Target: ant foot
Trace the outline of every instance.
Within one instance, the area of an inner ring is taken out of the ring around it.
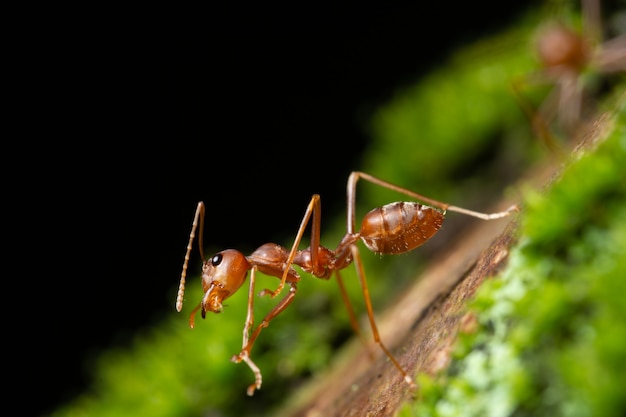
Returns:
[[[276,297],[281,291],[282,289],[282,287],[281,287],[274,291],[267,289],[262,290],[259,294],[259,297],[267,296],[268,295],[272,298]]]
[[[268,289],[263,289],[265,290],[260,291],[258,295],[261,297],[269,295],[273,298],[275,296],[274,292]]]
[[[506,211],[507,212],[521,212],[521,208],[517,204],[513,204],[513,205],[509,207]]]
[[[247,395],[249,396],[253,396],[255,391],[255,390],[259,390],[261,387],[261,381],[259,380],[257,381],[255,381],[255,383],[250,385],[247,389]]]
[[[237,355],[234,355],[231,359],[232,362],[238,363],[244,361],[250,368],[253,372],[255,376],[255,382],[247,388],[247,396],[253,396],[255,391],[261,389],[262,380],[262,376],[260,370],[252,360],[251,360],[247,351],[244,350]]]
[[[418,387],[417,388],[417,384],[414,381],[410,376],[406,375],[404,378],[405,381],[409,386],[412,391],[416,391]]]

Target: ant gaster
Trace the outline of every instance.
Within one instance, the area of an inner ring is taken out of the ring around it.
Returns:
[[[288,307],[295,297],[300,276],[293,266],[297,264],[303,271],[323,279],[329,279],[334,273],[339,283],[341,294],[348,311],[352,327],[359,334],[358,324],[339,272],[354,262],[361,287],[374,340],[401,374],[404,380],[412,389],[416,388],[414,381],[383,343],[378,332],[357,242],[361,240],[369,250],[379,254],[403,254],[423,244],[437,232],[442,224],[446,211],[454,211],[485,220],[500,219],[518,210],[516,205],[502,212],[486,214],[454,206],[431,199],[362,172],[352,172],[347,182],[347,232],[333,251],[320,244],[321,209],[320,196],[315,193],[311,198],[291,249],[272,243],[265,243],[247,257],[235,249],[228,249],[217,253],[208,260],[204,258],[202,233],[205,209],[202,201],[198,203],[184,260],[176,303],[176,309],[181,312],[188,265],[196,230],[199,226],[198,246],[203,261],[202,272],[203,299],[190,313],[189,324],[193,329],[195,313],[200,309],[203,319],[207,311],[218,313],[222,311],[224,300],[233,295],[243,284],[249,270],[250,274],[247,313],[243,333],[243,340],[241,352],[231,358],[234,363],[245,362],[254,373],[255,382],[247,388],[248,395],[253,395],[255,389],[260,389],[262,382],[261,372],[250,356],[253,345],[263,328]],[[355,202],[356,184],[360,178],[429,204],[425,205],[415,202],[396,202],[373,209],[365,215],[359,229],[355,230]],[[281,279],[276,290],[265,289],[258,295],[276,297],[287,284],[290,290],[254,329],[253,304],[257,271]],[[312,221],[310,246],[302,251],[298,249],[309,221]]]

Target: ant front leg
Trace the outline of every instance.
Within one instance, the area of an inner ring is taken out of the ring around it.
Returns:
[[[296,295],[297,288],[295,283],[290,283],[291,288],[289,293],[269,312],[248,338],[249,331],[253,321],[252,308],[253,287],[254,275],[254,269],[251,278],[251,282],[249,295],[250,297],[248,305],[248,314],[245,328],[244,329],[244,341],[242,349],[240,353],[232,357],[231,360],[236,363],[243,361],[248,365],[255,375],[255,383],[249,386],[246,393],[251,397],[254,393],[255,389],[261,389],[262,377],[259,367],[250,359],[250,352],[255,341],[263,328],[267,327],[272,319],[273,319],[286,309]]]
[[[240,353],[232,357],[231,360],[236,363],[243,361],[247,364],[254,374],[255,378],[254,384],[250,385],[247,390],[247,394],[251,397],[254,393],[254,391],[261,388],[262,380],[262,375],[260,369],[250,358],[250,351],[254,340],[250,341],[249,337],[251,329],[254,323],[254,318],[253,307],[257,267],[255,265],[251,270],[250,275],[250,279],[248,297],[247,314],[243,330],[242,349]]]

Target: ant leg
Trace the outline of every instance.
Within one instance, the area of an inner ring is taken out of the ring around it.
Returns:
[[[527,80],[518,79],[511,82],[511,88],[514,96],[528,120],[534,133],[546,148],[552,153],[562,159],[565,157],[565,152],[562,146],[551,132],[548,121],[548,117],[544,116],[546,107],[556,107],[550,104],[552,100],[546,99],[542,107],[544,111],[537,111],[534,107],[521,91],[521,83],[527,83]],[[549,97],[555,97],[556,92],[553,91]],[[525,78],[531,78],[530,75]]]
[[[352,245],[351,248],[353,259],[361,286],[364,299],[371,328],[375,342],[378,344],[385,354],[402,375],[405,382],[409,385],[412,390],[415,390],[417,387],[413,379],[405,370],[386,347],[383,344],[378,331],[374,316],[373,309],[366,280],[363,265],[357,245]]]
[[[247,314],[246,319],[243,330],[242,349],[244,349],[248,344],[249,337],[250,333],[250,329],[252,328],[254,321],[253,303],[254,297],[254,289],[256,280],[256,276],[257,266],[254,266],[251,270],[250,276],[250,280],[248,298]]]
[[[249,340],[250,330],[254,322],[253,305],[255,281],[256,281],[256,272],[257,268],[256,266],[251,269],[248,298],[247,313],[243,331],[242,350],[238,355],[233,356],[231,360],[237,363],[244,361],[252,371],[255,376],[255,382],[247,388],[247,394],[251,397],[254,393],[255,389],[260,389],[262,382],[262,375],[260,369],[250,358],[249,353],[251,346],[249,346]]]
[[[199,304],[194,308],[190,314],[189,319],[189,324],[190,328],[194,328],[195,326],[195,315],[197,312],[201,307],[201,303],[197,303]]]
[[[243,361],[248,365],[255,375],[255,383],[249,386],[247,390],[248,395],[253,396],[255,389],[260,389],[262,381],[262,378],[260,370],[250,358],[250,352],[256,339],[259,335],[262,329],[268,326],[271,320],[273,319],[286,309],[288,305],[292,302],[297,292],[297,288],[295,283],[290,283],[291,287],[289,292],[264,318],[247,340],[239,354],[232,357],[231,360],[236,363]],[[244,330],[244,341],[247,334],[247,330]],[[248,318],[251,318],[251,312],[248,313]],[[249,309],[251,305],[249,301]]]
[[[356,186],[358,179],[362,178],[372,183],[408,196],[444,211],[452,211],[478,218],[484,220],[490,220],[502,218],[519,211],[518,205],[513,205],[503,211],[494,213],[483,213],[455,206],[432,199],[407,189],[388,182],[363,172],[353,171],[350,176],[347,183],[348,203],[347,214],[348,212],[347,224],[348,234],[355,234],[355,214]]]
[[[249,386],[246,391],[248,396],[253,396],[255,391],[261,388],[262,380],[262,376],[260,370],[256,364],[252,361],[247,352],[242,352],[232,359],[238,363],[244,361],[249,367],[253,372],[255,376],[255,383]]]
[[[361,340],[364,346],[368,347],[368,356],[372,359],[374,358],[372,353],[359,327],[354,310],[351,303],[346,289],[342,278],[338,270],[335,271],[337,280],[342,298],[347,310],[350,322],[354,332]]]
[[[583,20],[583,25],[582,29],[584,38],[594,48],[601,44],[602,34],[603,28],[601,16],[600,4],[600,0],[582,0],[581,9]]]
[[[318,258],[317,249],[319,245],[320,238],[321,210],[320,196],[314,193],[308,205],[290,252],[285,265],[283,274],[279,285],[276,290],[272,291],[268,289],[264,289],[259,295],[262,296],[269,295],[273,298],[281,292],[285,284],[291,265],[292,265],[300,243],[309,220],[313,216],[311,243],[311,262],[316,270],[318,266]],[[316,274],[314,269],[313,274]]]

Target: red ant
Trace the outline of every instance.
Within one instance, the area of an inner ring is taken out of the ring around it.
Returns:
[[[542,25],[536,36],[536,53],[541,69],[525,77],[527,82],[553,84],[554,89],[544,101],[539,110],[535,112],[519,90],[518,82],[514,83],[514,89],[537,134],[552,151],[561,151],[547,125],[556,118],[559,126],[566,135],[573,135],[580,127],[584,111],[583,101],[586,92],[584,83],[587,74],[606,75],[626,72],[626,34],[621,34],[614,38],[602,42],[602,28],[600,14],[600,0],[582,0],[583,27],[581,33],[559,19],[550,21]]]
[[[347,231],[334,251],[320,245],[321,208],[320,197],[317,193],[311,198],[290,251],[274,243],[265,243],[247,257],[235,249],[227,249],[217,253],[208,260],[204,258],[202,234],[205,210],[203,201],[198,203],[184,260],[175,308],[180,312],[182,308],[187,269],[196,229],[200,226],[198,240],[199,250],[203,261],[202,272],[203,299],[190,313],[189,324],[193,329],[195,313],[200,309],[203,319],[207,311],[218,313],[223,310],[223,301],[234,294],[243,284],[249,270],[250,276],[247,311],[241,352],[230,359],[236,363],[245,362],[254,373],[255,382],[247,388],[248,395],[253,395],[256,388],[260,389],[262,381],[261,371],[250,357],[251,350],[262,329],[268,326],[270,321],[286,309],[295,297],[300,276],[292,266],[297,265],[304,271],[322,279],[328,279],[335,273],[354,330],[359,334],[358,325],[339,271],[354,262],[361,287],[374,340],[398,370],[411,389],[417,388],[413,380],[382,342],[377,329],[363,266],[356,241],[362,240],[368,249],[378,254],[403,254],[423,244],[439,230],[447,210],[457,212],[485,220],[500,219],[518,210],[516,205],[504,211],[490,214],[477,212],[454,206],[431,199],[362,172],[352,172],[347,182]],[[430,206],[414,202],[396,202],[374,209],[365,215],[359,230],[355,230],[355,206],[356,184],[360,178],[426,203]],[[253,313],[253,302],[257,271],[281,279],[275,291],[264,289],[258,295],[276,297],[287,283],[290,287],[288,294],[277,303],[251,333],[254,322]],[[302,251],[298,249],[307,225],[312,218],[312,225],[310,246]]]

